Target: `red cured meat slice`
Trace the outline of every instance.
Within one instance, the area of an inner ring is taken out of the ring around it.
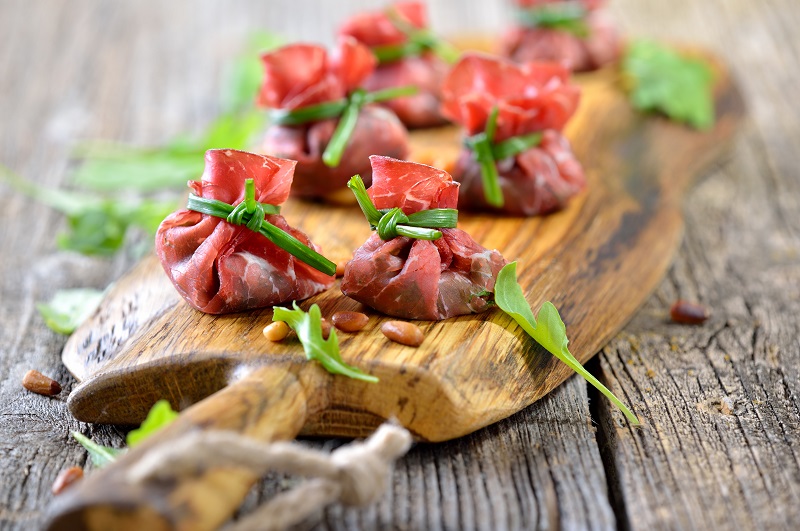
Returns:
[[[560,131],[575,112],[579,99],[579,88],[569,84],[569,72],[562,66],[551,63],[534,63],[516,65],[508,61],[486,56],[473,55],[462,58],[445,81],[443,108],[446,114],[465,127],[468,136],[485,130],[489,115],[495,107],[499,110],[495,140],[499,142],[514,136],[543,132],[540,145],[496,163],[505,205],[497,210],[486,202],[479,164],[475,160],[472,151],[464,149],[457,162],[453,176],[461,183],[460,198],[462,208],[492,210],[515,215],[531,216],[548,213],[562,208],[569,199],[585,187],[585,177],[580,163],[576,160],[569,144]]]
[[[506,262],[499,252],[485,249],[461,229],[441,229],[442,238],[430,241],[399,237],[384,241],[375,233],[354,254],[354,258],[348,263],[341,285],[344,294],[385,314],[409,319],[436,320],[483,311],[488,308],[497,275]],[[446,172],[424,165],[382,157],[372,156],[371,160],[373,168],[373,186],[368,191],[378,209],[399,207],[407,214],[434,208],[456,208],[458,186]]]
[[[321,46],[305,44],[292,44],[261,56],[264,72],[264,77],[257,101],[260,106],[291,110],[311,105],[342,99],[351,91],[359,87],[373,71],[377,63],[369,49],[350,38],[342,38],[333,54],[329,57],[327,51]]]
[[[233,225],[220,218],[184,209],[169,215],[161,224],[156,235],[156,252],[168,276],[177,290],[191,306],[206,313],[219,314],[259,308],[307,298],[330,287],[335,279],[300,261],[262,236],[243,226]],[[190,185],[196,195],[236,205],[244,199],[244,179],[253,178],[258,202],[279,206],[289,195],[295,162],[261,155],[231,150],[210,150],[205,155],[206,166],[201,181],[191,181]],[[266,220],[315,250],[320,251],[304,233],[292,227],[279,215],[267,215]]]
[[[311,198],[324,197],[345,188],[348,180],[355,174],[360,174],[365,183],[371,183],[371,169],[368,156],[377,153],[402,159],[408,156],[407,130],[392,112],[376,105],[368,105],[360,112],[357,125],[346,147],[339,165],[332,168],[325,165],[322,160],[322,155],[336,128],[337,120],[326,120],[300,126],[273,126],[266,131],[261,150],[274,156],[298,161],[292,188],[292,195]]]
[[[569,84],[569,71],[556,63],[540,63],[520,65],[494,57],[478,54],[470,54],[464,56],[448,75],[443,84],[443,114],[465,127],[469,136],[483,131],[494,107],[499,109],[495,141],[499,142],[512,137],[546,129],[561,130],[577,109],[580,97],[580,90],[577,86]]]
[[[369,154],[377,154],[405,158],[409,151],[407,130],[394,114],[376,105],[367,105],[360,111],[356,125],[338,167],[329,167],[323,163],[322,156],[338,124],[338,119],[329,119],[292,126],[273,125],[266,131],[261,150],[269,155],[298,161],[292,194],[312,198],[324,197],[346,187],[347,180],[355,174],[361,174],[367,184],[370,178]],[[287,46],[263,55],[264,78],[258,98],[259,105],[276,109],[294,110],[305,107],[342,99],[355,89],[360,87],[375,69],[376,61],[369,49],[352,38],[344,37],[339,40],[338,48],[329,56],[325,49],[317,45],[299,44]]]
[[[427,52],[417,56],[410,56],[394,61],[380,64],[364,83],[364,87],[371,91],[404,86],[415,86],[418,90],[416,95],[387,101],[383,104],[392,110],[405,125],[412,128],[429,127],[444,124],[446,120],[439,111],[441,96],[441,83],[449,67],[435,54]],[[363,44],[370,47],[402,45],[408,41],[406,34],[400,31],[387,13],[391,11],[413,27],[424,29],[428,27],[428,19],[425,5],[420,2],[400,2],[383,11],[369,12],[356,15],[343,23],[338,30],[340,35],[353,37]]]
[[[550,4],[567,4],[571,3],[580,4],[587,10],[595,10],[605,4],[606,0],[514,0],[518,7],[525,8],[541,7]]]
[[[571,71],[580,72],[595,70],[617,60],[622,52],[622,44],[618,33],[608,17],[602,11],[591,11],[585,19],[589,32],[588,36],[581,37],[567,31],[542,27],[531,28],[525,27],[514,27],[502,37],[501,54],[517,62],[522,63],[543,61],[558,62]],[[591,9],[600,6],[598,1]]]
[[[365,45],[370,47],[402,44],[407,42],[407,36],[397,26],[387,14],[388,9],[392,11],[405,22],[419,29],[424,29],[428,27],[428,19],[425,5],[421,2],[397,2],[386,10],[358,14],[345,21],[340,27],[339,34],[353,37]]]
[[[498,163],[499,184],[505,201],[501,211],[507,214],[522,216],[532,216],[546,214],[561,209],[569,200],[587,185],[581,164],[575,158],[568,141],[562,134],[554,130],[548,130],[543,133],[542,142],[536,147]],[[462,203],[478,210],[490,210],[494,208],[486,202],[480,168],[470,152],[465,151],[459,156],[454,174],[459,176],[462,187]]]

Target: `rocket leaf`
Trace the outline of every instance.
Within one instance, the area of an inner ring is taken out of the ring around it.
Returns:
[[[308,359],[317,361],[330,373],[343,375],[356,379],[372,383],[378,383],[378,378],[364,373],[359,369],[345,363],[340,356],[337,336],[335,330],[331,330],[329,338],[325,341],[322,334],[321,313],[318,304],[313,304],[306,314],[294,301],[292,310],[280,307],[274,307],[273,321],[282,321],[288,324],[296,333],[303,346]]]
[[[517,322],[532,338],[549,352],[579,374],[602,393],[623,412],[631,424],[636,425],[640,424],[636,416],[609,390],[581,365],[579,361],[568,351],[568,339],[566,333],[566,328],[555,306],[549,302],[545,302],[539,312],[537,321],[516,279],[516,261],[503,267],[498,275],[495,286],[495,302],[500,308]]]
[[[170,403],[164,399],[160,399],[151,408],[146,418],[138,428],[128,433],[126,439],[128,446],[132,448],[153,434],[171,423],[177,418],[179,414],[171,408]]]
[[[623,75],[631,90],[629,96],[634,107],[643,111],[660,111],[673,120],[686,123],[700,130],[711,128],[714,123],[713,80],[712,71],[704,61],[684,56],[665,46],[651,41],[637,41],[629,46],[622,61]]]
[[[98,306],[104,295],[103,291],[92,289],[71,289],[57,291],[49,303],[38,303],[36,306],[49,328],[61,334],[70,334],[91,315]]]

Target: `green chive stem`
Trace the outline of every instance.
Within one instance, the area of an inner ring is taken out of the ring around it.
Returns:
[[[379,46],[372,49],[380,64],[391,62],[407,57],[416,57],[429,50],[451,65],[458,61],[460,53],[454,46],[441,39],[428,29],[420,29],[403,19],[396,9],[392,8],[387,11],[387,16],[394,26],[408,38],[407,42],[399,45],[391,45]]]
[[[328,275],[334,275],[336,267],[334,263],[304,244],[296,238],[270,223],[265,219],[266,215],[278,214],[280,210],[279,206],[260,203],[254,200],[255,192],[254,184],[252,189],[253,211],[248,211],[247,201],[250,193],[247,182],[253,179],[248,179],[245,183],[245,198],[242,202],[235,206],[215,199],[200,197],[190,193],[187,205],[187,209],[221,218],[236,225],[244,225],[249,229],[262,235],[276,245],[310,266]]]
[[[384,211],[378,210],[370,199],[360,175],[355,175],[348,181],[348,186],[353,192],[360,207],[372,229],[377,231],[382,240],[387,240],[399,236],[432,241],[443,237],[440,228],[456,228],[458,211],[454,209],[433,209],[422,211],[407,215],[398,207]]]
[[[411,96],[417,94],[418,90],[418,86],[408,85],[409,86],[393,87],[380,90],[369,93],[365,93],[364,97],[365,103],[373,103],[380,102],[401,97]]]
[[[523,152],[539,144],[543,135],[539,132],[509,138],[499,143],[493,143],[496,135],[499,109],[496,105],[489,115],[484,131],[465,139],[466,146],[472,150],[474,158],[480,167],[485,199],[490,206],[501,208],[504,204],[504,198],[500,185],[496,162]]]

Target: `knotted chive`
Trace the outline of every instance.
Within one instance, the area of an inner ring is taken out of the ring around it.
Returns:
[[[403,19],[395,9],[390,9],[386,14],[395,27],[407,37],[407,41],[401,44],[377,46],[372,48],[373,53],[381,64],[396,61],[406,57],[416,57],[429,50],[434,53],[447,63],[453,64],[459,59],[460,53],[455,47],[438,37],[428,29],[420,29]]]
[[[403,87],[394,87],[373,92],[368,92],[362,89],[356,89],[345,98],[340,100],[308,106],[293,110],[279,109],[272,109],[269,113],[269,118],[272,124],[294,126],[317,121],[340,117],[339,122],[321,158],[328,167],[337,167],[341,161],[342,156],[356,125],[360,111],[365,105],[401,97],[414,95],[418,90],[416,86],[405,86]]]
[[[249,229],[265,237],[276,245],[310,266],[328,275],[334,275],[336,268],[335,264],[306,245],[293,236],[267,221],[264,216],[280,214],[280,206],[265,204],[255,201],[255,187],[253,179],[245,179],[245,198],[235,206],[215,199],[201,197],[190,193],[187,205],[187,209],[224,219],[228,222],[237,225],[244,225]]]
[[[583,38],[589,36],[589,29],[585,21],[588,11],[584,6],[576,2],[563,2],[559,4],[547,4],[543,6],[518,10],[518,18],[523,25],[532,28],[541,27],[566,31]]]
[[[496,133],[499,108],[494,106],[490,114],[484,131],[465,139],[464,143],[473,153],[473,157],[480,166],[485,199],[490,205],[498,208],[504,206],[504,198],[500,186],[496,162],[523,152],[539,144],[542,138],[542,134],[537,132],[525,135],[515,136],[495,144],[494,139]]]
[[[403,236],[416,239],[429,240],[436,240],[442,237],[441,228],[455,228],[457,225],[458,209],[430,209],[407,215],[399,208],[381,210],[377,209],[367,193],[366,188],[360,175],[355,175],[348,181],[348,186],[353,192],[362,210],[372,229],[376,230],[381,239],[386,241],[398,236]]]

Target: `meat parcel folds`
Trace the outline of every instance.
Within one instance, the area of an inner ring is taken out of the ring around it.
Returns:
[[[544,214],[563,208],[568,200],[584,188],[586,183],[583,169],[561,131],[576,110],[580,99],[580,89],[569,81],[569,70],[555,63],[532,63],[521,65],[487,55],[471,54],[464,56],[445,79],[443,110],[446,115],[464,127],[467,136],[488,143],[485,154],[490,160],[483,159],[476,140],[467,139],[467,145],[460,155],[453,173],[454,178],[461,183],[461,204],[463,208],[501,212],[514,215],[529,216]],[[494,179],[500,195],[498,203],[493,203],[488,195],[487,180]],[[491,155],[501,143],[512,147],[516,142],[517,147],[501,155]]]
[[[419,90],[416,95],[388,101],[385,105],[394,111],[402,122],[410,128],[432,127],[447,122],[440,112],[441,84],[449,66],[433,51],[423,45],[415,46],[408,34],[413,31],[426,30],[428,26],[426,6],[420,2],[399,2],[384,10],[359,14],[345,21],[339,28],[339,34],[352,37],[370,48],[383,59],[375,70],[363,83],[366,90],[378,90],[396,86],[415,85]]]
[[[513,27],[502,37],[502,55],[520,63],[543,61],[558,62],[570,70],[580,72],[594,70],[613,62],[620,56],[622,49],[621,39],[610,20],[599,8],[604,4],[605,0],[515,0],[518,10],[519,24]]]
[[[376,154],[405,158],[409,151],[407,130],[392,111],[376,104],[367,104],[358,109],[357,119],[336,164],[328,165],[322,158],[340,124],[340,112],[324,118],[301,119],[302,111],[341,101],[347,102],[350,95],[362,87],[363,83],[374,71],[377,61],[368,48],[349,37],[340,39],[337,48],[329,55],[324,47],[308,44],[289,45],[263,55],[264,77],[257,101],[260,106],[293,114],[288,124],[273,123],[266,132],[261,149],[265,154],[297,161],[292,195],[312,198],[321,198],[346,187],[347,180],[355,174],[361,174],[368,183],[370,176],[369,155]]]
[[[266,307],[294,300],[302,300],[327,289],[334,284],[334,278],[315,269],[245,225],[235,225],[222,218],[192,210],[184,209],[173,213],[162,222],[156,234],[156,252],[168,276],[177,290],[191,306],[206,313],[219,314]],[[190,181],[189,185],[196,196],[234,205],[245,200],[245,180],[252,178],[258,203],[279,206],[288,198],[296,162],[272,157],[231,150],[209,150],[205,156],[205,169],[201,181]],[[304,233],[290,226],[280,214],[266,214],[266,221],[315,250],[319,250]]]
[[[507,261],[496,251],[490,251],[478,244],[465,232],[456,228],[441,228],[441,238],[430,241],[399,236],[384,241],[376,231],[356,252],[347,266],[341,285],[344,294],[385,314],[408,319],[435,320],[484,311],[488,308],[497,274]],[[370,159],[372,165],[373,185],[367,192],[378,210],[398,208],[406,215],[430,209],[453,209],[457,207],[459,186],[447,172],[429,166],[372,155]]]

